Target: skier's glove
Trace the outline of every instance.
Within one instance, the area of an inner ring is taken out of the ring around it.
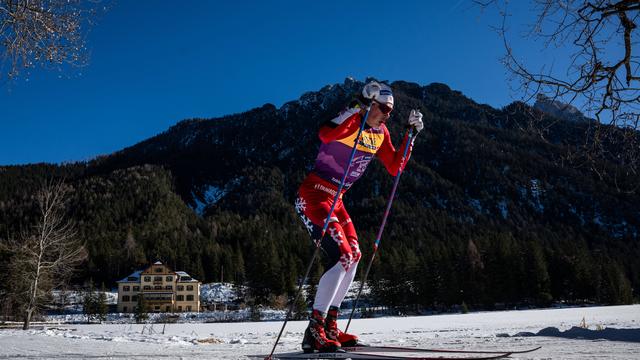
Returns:
[[[415,128],[416,132],[416,134],[420,132],[424,127],[423,120],[422,122],[423,114],[417,109],[413,109],[410,114],[409,117],[408,122],[409,126],[411,126]]]
[[[361,109],[366,109],[370,107],[372,103],[372,99],[365,98],[363,95],[364,94],[358,94],[355,98],[355,103],[359,104],[359,105]]]

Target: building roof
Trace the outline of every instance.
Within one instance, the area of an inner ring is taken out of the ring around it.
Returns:
[[[141,270],[137,270],[139,271],[136,271],[124,278],[124,279],[117,281],[118,283],[129,282],[136,282],[136,283],[140,281],[140,275],[142,271]],[[135,276],[136,280],[129,280],[129,278],[134,278]]]
[[[198,280],[194,279],[187,273],[183,271],[178,271],[174,272],[179,276],[179,282],[198,282]],[[183,279],[183,277],[187,278],[190,280]]]
[[[145,275],[158,275],[173,274],[174,272],[172,268],[167,265],[162,263],[161,261],[157,261],[154,263],[149,265],[141,271]],[[165,270],[165,271],[161,273],[155,273],[157,272],[151,270],[154,266],[162,266]]]
[[[140,283],[140,278],[142,273],[150,267],[143,270],[139,270],[132,273],[126,277],[121,280],[117,281],[117,283]],[[183,271],[177,271],[169,273],[171,274],[175,273],[178,277],[178,282],[200,282],[193,278],[187,273]],[[154,265],[161,264],[158,260]],[[135,280],[129,280],[129,278],[135,278]],[[152,275],[151,273],[146,275]]]

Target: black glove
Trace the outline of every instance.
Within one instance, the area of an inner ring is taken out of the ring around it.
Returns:
[[[359,94],[355,97],[355,101],[359,104],[362,109],[366,109],[370,107],[372,103],[373,100],[365,97],[364,96],[361,92],[360,94]]]

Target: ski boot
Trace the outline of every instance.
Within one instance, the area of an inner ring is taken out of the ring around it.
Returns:
[[[323,313],[317,310],[313,310],[308,327],[305,332],[302,344],[302,349],[304,353],[311,353],[316,350],[320,352],[339,352],[341,345],[338,341],[327,338],[325,331],[325,319]]]
[[[328,339],[333,340],[339,342],[343,346],[347,347],[362,346],[359,342],[357,336],[350,334],[345,333],[339,329],[338,330],[337,321],[339,314],[339,308],[335,306],[330,306],[326,319],[325,326],[325,332]]]

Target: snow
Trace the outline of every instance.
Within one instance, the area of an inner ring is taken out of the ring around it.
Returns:
[[[219,201],[227,192],[222,188],[213,185],[209,185],[204,189],[203,193],[203,197],[204,198],[200,199],[193,194],[196,205],[194,209],[198,215],[203,215],[206,207]]]
[[[542,189],[540,184],[540,180],[536,179],[531,179],[530,182],[530,190],[533,200],[532,206],[541,214],[544,210],[544,206],[541,202],[541,195],[545,194],[543,189]]]
[[[445,197],[443,197],[439,194],[436,193],[435,196],[435,201],[438,206],[442,209],[445,210],[447,209],[447,205],[449,200]]]
[[[186,148],[197,138],[199,134],[196,130],[192,128],[191,132],[186,134],[181,141],[182,147],[185,148]]]
[[[288,147],[286,148],[281,150],[279,154],[278,155],[278,160],[281,160],[289,156],[295,149],[292,147]]]
[[[480,200],[472,198],[471,197],[468,201],[469,205],[474,208],[475,211],[479,213],[483,213],[483,208],[481,203]]]
[[[593,218],[593,223],[601,227],[605,227],[605,223],[602,219],[602,218],[601,214],[597,211],[596,211]]]
[[[633,233],[632,226],[623,219],[619,223],[615,224],[611,224],[611,234],[615,237],[619,238],[624,236],[629,233]]]
[[[210,303],[214,302],[219,303],[231,303],[240,298],[234,284],[228,283],[210,283],[201,285],[201,291],[200,298],[203,303]]]
[[[505,200],[501,200],[498,204],[498,207],[503,218],[503,219],[507,219],[508,217],[508,210],[507,203]]]
[[[118,283],[129,282],[135,283],[139,283],[139,279],[141,275],[142,270],[139,270],[132,273],[126,277],[118,281]],[[136,279],[129,280],[129,278],[134,278]],[[155,265],[156,265],[160,262],[156,262]]]
[[[222,187],[217,186],[213,185],[209,185],[205,186],[202,190],[202,197],[197,196],[193,191],[192,195],[196,206],[192,208],[198,215],[202,216],[206,208],[211,205],[215,204],[226,195],[241,183],[243,177],[238,177],[233,179],[226,184]]]
[[[530,354],[512,355],[512,359],[640,359],[640,305],[625,306],[569,308],[516,311],[491,312],[413,317],[389,317],[370,319],[355,319],[349,329],[360,336],[362,340],[371,344],[457,349],[467,348],[492,350],[501,349],[519,349],[542,346],[540,350]],[[109,358],[218,359],[246,359],[246,355],[268,353],[282,325],[280,321],[256,322],[157,324],[51,325],[26,331],[11,329],[0,330],[0,358],[58,359]],[[289,321],[277,352],[294,351],[298,349],[307,321]],[[613,334],[622,334],[618,341],[607,340]],[[574,328],[584,323],[590,331]],[[339,320],[340,327],[345,327],[346,320]]]
[[[52,311],[56,311],[63,307],[65,313],[72,317],[77,316],[78,318],[77,322],[82,321],[86,321],[86,316],[82,314],[83,308],[83,303],[86,292],[80,291],[68,291],[54,290],[52,293],[53,301],[53,305],[48,308]],[[117,291],[105,291],[106,303],[109,305],[113,305],[117,304]],[[65,318],[65,315],[55,315],[55,321],[64,321],[59,319]],[[99,295],[102,291],[95,291],[95,295]]]

